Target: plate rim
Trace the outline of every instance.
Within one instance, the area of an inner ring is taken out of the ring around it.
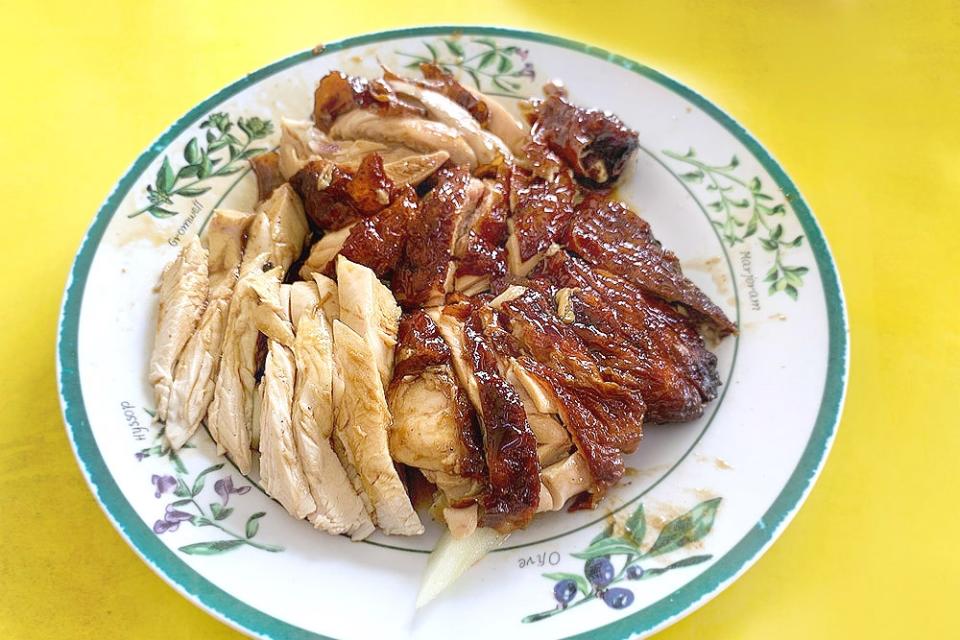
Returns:
[[[149,567],[184,597],[240,632],[264,638],[332,639],[275,618],[228,594],[196,572],[155,536],[127,501],[99,452],[87,417],[78,374],[79,313],[92,260],[117,207],[146,168],[183,131],[217,105],[263,79],[305,61],[357,46],[408,37],[460,34],[500,36],[558,46],[607,61],[648,78],[696,105],[744,145],[773,179],[789,201],[807,237],[818,268],[826,306],[829,341],[826,378],[817,417],[807,445],[783,489],[760,520],[739,541],[707,570],[668,596],[618,620],[569,638],[616,640],[648,634],[668,626],[702,606],[738,578],[760,558],[784,530],[808,496],[825,463],[836,435],[846,393],[849,370],[849,328],[845,301],[837,267],[821,227],[793,181],[768,150],[731,116],[699,93],[660,71],[600,47],[536,31],[495,26],[446,24],[377,31],[342,39],[288,56],[241,77],[197,104],[160,134],[127,169],[101,205],[82,240],[67,279],[58,322],[56,365],[59,397],[67,435],[82,472],[101,509],[126,542]]]

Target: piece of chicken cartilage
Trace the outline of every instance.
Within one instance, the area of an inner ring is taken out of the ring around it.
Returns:
[[[200,320],[208,292],[208,254],[195,235],[185,245],[175,259],[165,267],[160,279],[158,320],[154,346],[150,362],[149,381],[154,388],[156,418],[162,422],[166,420],[168,404],[178,359]]]
[[[443,304],[446,294],[453,291],[456,266],[453,255],[461,220],[470,216],[476,207],[483,192],[483,183],[473,178],[465,168],[443,168],[436,174],[437,184],[420,202],[418,211],[410,226],[404,255],[394,273],[392,280],[393,289],[398,299],[405,307],[417,307],[436,306]]]
[[[354,469],[371,507],[371,516],[376,525],[388,534],[419,535],[424,530],[390,456],[388,441],[391,420],[375,358],[367,342],[357,333],[341,321],[335,321],[333,327],[335,363],[342,385],[335,384],[333,388],[336,411],[336,437],[340,440],[347,464]]]
[[[336,270],[339,305],[339,320],[363,338],[374,358],[374,364],[379,374],[382,388],[386,389],[392,379],[394,354],[401,311],[389,289],[380,282],[372,270],[340,256],[337,260]]]
[[[249,474],[251,466],[251,447],[253,426],[255,376],[257,368],[257,342],[259,333],[254,320],[259,299],[253,284],[258,280],[273,280],[279,283],[283,270],[278,266],[265,273],[263,269],[270,261],[269,253],[263,253],[247,261],[245,256],[241,269],[243,273],[238,281],[230,302],[223,339],[222,355],[216,381],[213,399],[210,405],[207,424],[212,437],[217,442],[219,454],[228,453],[243,475]]]
[[[386,144],[400,144],[423,153],[445,151],[455,165],[463,166],[472,171],[478,164],[476,154],[456,129],[442,123],[414,117],[392,117],[386,118],[367,110],[355,110],[338,117],[331,128],[330,133],[333,138],[351,140],[364,139]]]
[[[580,452],[576,452],[565,459],[541,470],[541,480],[551,495],[552,505],[550,510],[559,511],[567,501],[575,496],[591,489],[592,483],[592,477],[587,462]]]
[[[475,118],[465,109],[444,95],[404,81],[393,80],[388,83],[399,94],[411,97],[423,104],[431,118],[452,128],[464,139],[473,151],[478,162],[482,165],[490,164],[499,157],[504,160],[510,160],[513,156],[504,142],[488,131],[483,130]]]
[[[476,529],[478,525],[478,505],[476,503],[463,507],[446,507],[442,509],[442,514],[444,521],[453,537],[457,539],[462,539],[472,534]]]
[[[316,286],[312,284],[315,303],[300,310],[296,309],[297,287],[308,283],[294,283],[291,292],[291,313],[296,325],[293,349],[296,366],[296,376],[292,416],[299,457],[317,509],[306,517],[315,527],[332,534],[348,534],[355,540],[363,539],[373,532],[374,527],[361,499],[331,445],[334,428],[334,411],[332,390],[334,370],[333,353],[333,340],[328,323],[316,297]]]
[[[416,187],[438,170],[450,157],[449,153],[443,150],[419,154],[401,155],[395,159],[389,161],[384,156],[384,172],[396,185]],[[394,157],[400,155],[395,153]]]
[[[290,285],[281,285],[275,280],[262,278],[252,284],[261,300],[256,313],[256,325],[267,337],[267,353],[263,376],[260,386],[259,430],[260,474],[264,490],[281,504],[290,514],[299,519],[304,518],[317,509],[300,458],[292,417],[296,376],[293,327],[290,320]]]
[[[287,182],[275,189],[269,199],[261,203],[257,208],[257,216],[251,224],[245,252],[251,256],[268,253],[270,265],[281,266],[284,275],[295,260],[301,255],[309,230],[303,206],[299,197]]]
[[[164,434],[173,451],[180,449],[195,432],[206,414],[212,398],[222,350],[222,341],[231,297],[233,293],[243,252],[244,237],[253,214],[227,210],[215,210],[209,225],[207,240],[209,249],[208,264],[209,288],[206,305],[197,328],[182,351],[174,373]]]

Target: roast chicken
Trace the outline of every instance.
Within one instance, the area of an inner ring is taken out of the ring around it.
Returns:
[[[595,508],[624,475],[626,457],[641,447],[645,426],[697,419],[720,389],[717,362],[703,336],[722,338],[738,331],[724,311],[682,273],[678,258],[655,239],[650,224],[610,194],[639,145],[638,134],[609,112],[582,108],[556,94],[529,103],[525,120],[435,65],[426,64],[420,77],[403,77],[389,70],[373,81],[332,71],[317,82],[312,120],[282,120],[279,148],[252,160],[260,201],[253,213],[217,210],[203,244],[195,238],[186,243],[161,277],[159,317],[148,377],[170,447],[181,448],[204,421],[215,442],[243,474],[252,473],[257,454],[262,488],[294,516],[327,533],[362,539],[374,532],[416,536],[425,530],[408,488],[412,482],[433,487],[428,513],[459,539],[487,527],[501,535],[527,526],[540,512]]]

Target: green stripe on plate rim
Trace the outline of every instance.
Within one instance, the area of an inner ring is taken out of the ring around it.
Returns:
[[[846,312],[836,267],[823,233],[797,187],[767,150],[730,116],[695,91],[653,69],[603,49],[564,38],[534,32],[499,27],[441,25],[376,32],[327,44],[321,53],[301,52],[257,70],[207,98],[168,128],[129,168],[99,209],[82,242],[68,279],[59,319],[57,370],[60,398],[68,435],[84,474],[109,520],[149,566],[179,592],[237,629],[263,638],[326,638],[263,613],[232,596],[198,574],[159,540],[126,500],[106,466],[90,428],[78,376],[78,328],[83,294],[93,257],[114,212],[140,174],[184,130],[222,102],[259,81],[312,58],[359,46],[399,38],[460,34],[499,36],[557,46],[597,57],[644,76],[693,103],[720,124],[751,152],[782,190],[797,215],[816,259],[827,306],[829,335],[828,367],[823,396],[811,437],[785,487],[761,520],[728,552],[703,573],[673,593],[635,613],[575,637],[584,639],[619,640],[662,628],[707,602],[757,560],[793,517],[820,472],[833,441],[844,399],[848,369],[848,334]]]

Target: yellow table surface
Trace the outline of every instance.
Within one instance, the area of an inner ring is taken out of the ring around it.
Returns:
[[[83,232],[116,179],[159,132],[211,92],[266,63],[324,41],[375,30],[429,23],[486,23],[534,29],[600,45],[676,76],[724,107],[771,149],[801,188],[824,228],[838,262],[850,316],[852,340],[850,387],[838,438],[819,482],[792,525],[754,568],[711,603],[662,634],[663,638],[960,638],[960,509],[956,506],[960,487],[960,331],[960,16],[958,2],[591,2],[336,2],[105,2],[0,3],[0,188],[5,220],[0,239],[3,272],[0,311],[0,638],[227,638],[239,635],[180,597],[138,559],[105,519],[80,475],[63,429],[53,374],[56,322],[65,278]]]

